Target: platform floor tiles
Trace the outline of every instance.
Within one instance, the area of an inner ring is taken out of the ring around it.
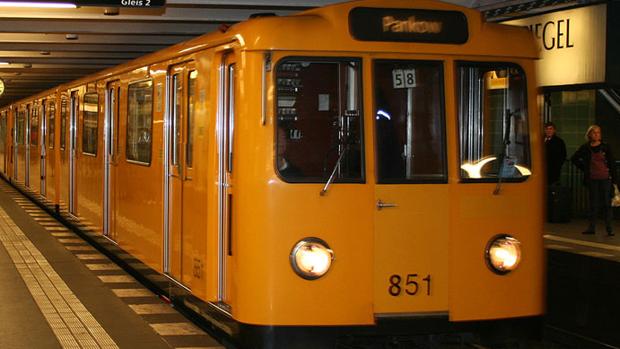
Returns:
[[[0,281],[4,286],[11,283],[25,288],[20,297],[28,296],[23,301],[9,302],[11,306],[0,306],[0,321],[5,324],[12,322],[13,326],[0,326],[0,348],[161,348],[224,349],[224,347],[142,285],[102,254],[27,198],[4,182],[0,181]],[[0,291],[5,303],[12,297],[17,297],[18,290],[9,291],[5,286],[6,292]],[[73,276],[66,271],[71,268],[79,270]],[[118,316],[113,310],[123,314],[128,320]],[[90,284],[82,285],[91,278]]]

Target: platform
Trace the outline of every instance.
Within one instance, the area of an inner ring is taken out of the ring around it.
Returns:
[[[568,223],[547,223],[545,226],[545,247],[548,249],[576,253],[581,255],[605,259],[617,262],[620,262],[620,220],[614,220],[614,230],[615,236],[608,236],[605,231],[604,222],[599,222],[597,232],[593,235],[586,235],[581,233],[589,226],[587,220],[583,219],[575,219]]]
[[[224,347],[181,315],[171,306],[138,283],[124,271],[3,181],[0,181],[0,285],[0,324],[0,348],[187,348],[220,349]]]
[[[547,253],[547,300],[546,333],[547,341],[561,343],[564,348],[620,348],[620,334],[617,327],[620,321],[620,221],[614,221],[614,231],[616,235],[612,237],[608,236],[601,221],[595,235],[585,235],[581,233],[587,226],[587,220],[574,220],[569,223],[561,224],[546,224],[544,236]]]

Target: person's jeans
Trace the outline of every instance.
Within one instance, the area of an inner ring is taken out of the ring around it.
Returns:
[[[594,231],[598,214],[601,209],[603,210],[605,217],[605,223],[608,230],[612,227],[613,213],[611,202],[611,189],[612,187],[610,179],[604,180],[590,180],[588,190],[589,188],[589,198],[590,202],[589,219],[590,224],[588,230]]]

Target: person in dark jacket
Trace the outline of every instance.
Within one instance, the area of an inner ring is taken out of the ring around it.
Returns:
[[[566,159],[566,147],[564,142],[556,133],[556,128],[553,122],[548,122],[544,124],[545,142],[545,149],[547,169],[547,184],[552,185],[559,182],[561,170],[564,162]]]
[[[602,135],[600,127],[596,125],[592,125],[588,129],[586,133],[587,142],[579,147],[575,153],[571,158],[572,163],[584,172],[584,183],[587,187],[589,192],[590,207],[589,212],[589,227],[582,233],[587,234],[594,234],[596,219],[600,208],[604,209],[605,217],[606,230],[609,236],[613,236],[612,225],[613,213],[611,202],[613,183],[618,183],[616,176],[615,160],[612,154],[610,146],[606,143],[602,142]]]

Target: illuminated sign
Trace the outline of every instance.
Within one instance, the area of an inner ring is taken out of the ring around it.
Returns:
[[[75,0],[74,3],[79,6],[87,6],[110,7],[116,7],[139,8],[148,8],[165,7],[166,1],[164,0]]]
[[[398,20],[391,16],[386,16],[382,18],[383,26],[383,32],[402,33],[432,33],[437,34],[441,32],[442,28],[442,23],[435,21],[418,21],[413,15],[405,20]]]
[[[410,42],[441,43],[462,44],[468,40],[468,26],[467,19],[463,13],[456,11],[448,11],[413,9],[377,8],[358,7],[353,9],[349,14],[350,33],[356,40],[367,41]]]
[[[0,96],[4,93],[5,89],[5,85],[3,80],[1,78],[0,81]]]
[[[606,82],[607,7],[606,3],[600,5],[584,7],[515,20],[503,22],[505,24],[524,26],[530,29],[534,35],[539,45],[541,59],[537,61],[538,81],[540,86],[555,86]]]

